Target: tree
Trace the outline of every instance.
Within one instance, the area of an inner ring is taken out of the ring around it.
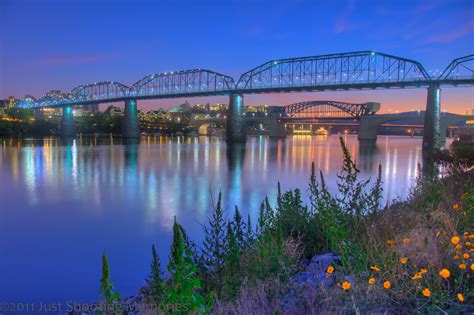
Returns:
[[[232,225],[235,232],[235,236],[239,247],[239,251],[243,250],[245,246],[245,237],[244,233],[245,229],[246,228],[241,215],[237,206],[235,206],[234,221],[233,219]]]
[[[220,191],[218,198],[217,204],[209,220],[209,226],[204,228],[205,236],[203,244],[203,257],[206,270],[205,271],[205,284],[206,288],[219,286],[224,261],[224,257],[225,253],[224,248],[224,230],[225,222],[223,218],[222,199],[222,195]]]
[[[240,250],[236,236],[233,231],[231,222],[228,222],[227,227],[227,232],[225,240],[225,249],[224,272],[224,286],[223,290],[224,298],[230,299],[235,296],[240,286],[240,279],[238,274],[239,270],[239,252]]]
[[[201,282],[196,276],[196,267],[191,258],[191,254],[184,244],[183,229],[176,221],[175,217],[173,228],[173,240],[169,262],[168,266],[168,270],[171,276],[171,283],[166,285],[166,296],[164,300],[165,304],[179,306],[187,309],[179,309],[173,310],[170,312],[174,314],[183,313],[205,313],[207,308],[206,299],[198,292],[201,287]]]
[[[162,273],[161,269],[159,256],[158,256],[154,245],[152,245],[152,262],[150,267],[151,269],[150,276],[146,281],[151,290],[152,295],[154,300],[157,304],[161,303],[163,295],[163,282]]]
[[[120,295],[118,293],[114,292],[114,286],[112,282],[110,280],[110,270],[106,253],[105,249],[104,249],[102,257],[102,277],[100,281],[100,293],[105,299],[106,303],[112,303],[120,299]]]

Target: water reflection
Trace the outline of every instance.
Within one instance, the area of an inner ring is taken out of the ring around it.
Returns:
[[[211,200],[222,190],[224,207],[231,212],[235,204],[256,223],[260,203],[266,195],[274,202],[277,192],[276,183],[281,181],[282,189],[299,188],[306,193],[312,161],[324,173],[331,190],[336,188],[336,173],[342,165],[342,156],[338,138],[323,136],[298,136],[275,140],[259,137],[250,137],[245,145],[227,146],[224,140],[209,137],[173,138],[157,136],[142,138],[140,142],[109,138],[79,138],[65,144],[61,139],[0,140],[0,191],[4,192],[0,212],[0,238],[2,251],[8,249],[8,255],[2,255],[0,270],[11,270],[2,281],[0,296],[7,300],[28,299],[35,302],[47,296],[56,301],[78,297],[88,300],[95,300],[101,250],[105,247],[109,251],[114,269],[116,286],[125,294],[135,293],[148,272],[149,248],[152,243],[156,244],[165,264],[168,255],[173,217],[176,214],[193,239],[199,240],[204,222],[209,214]],[[418,171],[418,164],[421,160],[421,139],[413,138],[380,137],[376,144],[359,143],[355,137],[346,136],[348,149],[355,157],[364,177],[375,176],[379,162],[383,166],[384,200],[406,196]],[[67,276],[69,282],[79,284],[63,290],[60,284],[66,275],[56,272],[63,265],[76,272]],[[18,261],[30,261],[36,259],[36,269],[18,265]],[[25,292],[24,288],[43,288]],[[49,275],[46,282],[42,274]]]

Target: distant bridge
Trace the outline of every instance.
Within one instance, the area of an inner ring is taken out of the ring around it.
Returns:
[[[364,115],[374,115],[380,108],[380,103],[370,102],[371,103],[356,104],[332,101],[308,101],[306,102],[302,102],[289,105],[283,107],[283,111],[284,117],[293,118],[353,118],[357,119]]]

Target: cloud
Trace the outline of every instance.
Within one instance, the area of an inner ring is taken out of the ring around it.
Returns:
[[[335,26],[335,30],[334,28],[335,33],[340,33],[353,30],[358,27],[357,26],[356,24],[350,22],[349,19],[350,16],[353,12],[355,8],[355,0],[348,0],[343,10],[336,21]]]
[[[82,55],[53,55],[47,56],[41,59],[40,62],[41,65],[61,65],[81,63],[86,63],[104,61],[116,59],[119,57],[115,54],[111,55],[94,55],[84,54]]]
[[[427,39],[425,43],[450,43],[471,33],[474,31],[474,20],[471,19],[465,23],[454,29],[448,32],[441,33],[433,35]]]

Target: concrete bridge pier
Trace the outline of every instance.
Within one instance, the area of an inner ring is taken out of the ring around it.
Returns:
[[[230,95],[229,108],[227,118],[227,143],[236,143],[240,142],[242,143],[246,141],[245,121],[244,116],[244,99],[242,94],[233,93]]]
[[[125,138],[131,139],[135,138],[139,138],[140,134],[140,128],[138,118],[138,113],[137,104],[136,100],[125,100],[125,115],[122,122],[122,137]]]
[[[375,143],[377,139],[377,128],[379,124],[379,122],[369,116],[361,116],[360,119],[360,123],[358,135],[358,140],[368,142],[373,142]]]
[[[44,121],[45,119],[43,110],[40,108],[35,108],[34,111],[34,116],[36,121]]]
[[[269,122],[269,137],[272,138],[285,138],[286,136],[286,130],[284,124],[277,119],[279,118],[271,118]]]
[[[61,128],[60,133],[61,137],[66,138],[74,138],[76,135],[76,125],[74,120],[72,106],[67,106],[63,108],[63,117],[61,121]]]
[[[430,85],[427,90],[427,101],[424,122],[423,142],[422,147],[423,157],[430,159],[434,156],[433,155],[440,147],[440,89],[438,85]]]

